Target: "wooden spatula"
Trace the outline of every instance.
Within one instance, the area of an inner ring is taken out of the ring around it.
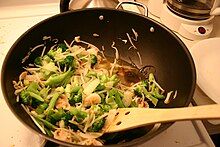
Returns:
[[[175,108],[158,109],[146,108],[121,108],[117,110],[117,113],[115,119],[111,124],[107,130],[106,133],[116,132],[126,130],[143,126],[156,123],[171,122],[185,120],[190,120],[211,119],[216,119],[220,118],[220,105],[216,104],[212,105],[198,106],[193,107]]]

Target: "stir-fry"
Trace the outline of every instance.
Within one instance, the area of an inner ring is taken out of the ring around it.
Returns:
[[[149,104],[156,106],[159,99],[165,99],[166,97],[164,90],[159,85],[156,81],[153,73],[149,73],[149,77],[145,78],[142,77],[136,68],[124,64],[119,62],[117,48],[116,51],[116,57],[112,63],[99,50],[95,45],[87,44],[87,48],[80,45],[81,42],[77,36],[74,42],[69,45],[65,42],[52,47],[47,53],[43,54],[35,59],[33,65],[25,68],[25,70],[20,75],[18,81],[13,81],[15,92],[18,101],[27,112],[42,132],[56,139],[76,144],[87,145],[103,145],[105,142],[99,138],[105,131],[111,123],[115,116],[115,109],[127,107],[139,107],[148,108]]]

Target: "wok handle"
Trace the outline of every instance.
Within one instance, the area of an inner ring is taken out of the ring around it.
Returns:
[[[147,6],[139,2],[133,1],[122,1],[124,2],[120,2],[116,7],[117,10],[122,4],[132,4],[137,6],[141,6],[144,10],[144,16],[147,16],[148,18],[148,10]]]
[[[60,0],[60,10],[61,14],[63,12],[69,11],[69,6],[70,0]]]

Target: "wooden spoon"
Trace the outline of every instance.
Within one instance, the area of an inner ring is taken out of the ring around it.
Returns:
[[[158,123],[170,122],[186,120],[190,120],[211,119],[216,119],[220,118],[220,105],[218,104],[214,104],[212,105],[208,105],[191,107],[175,108],[158,109],[146,108],[123,108],[117,109],[117,115],[115,119],[111,124],[105,133],[109,133],[121,131],[130,129],[151,124]]]

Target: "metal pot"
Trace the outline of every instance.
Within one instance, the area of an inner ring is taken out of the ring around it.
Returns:
[[[118,4],[119,3],[118,0],[70,0],[72,1],[68,0],[61,0],[60,3],[60,11],[63,12],[70,10],[74,10],[78,9],[87,8],[103,7],[108,8],[115,8]]]

